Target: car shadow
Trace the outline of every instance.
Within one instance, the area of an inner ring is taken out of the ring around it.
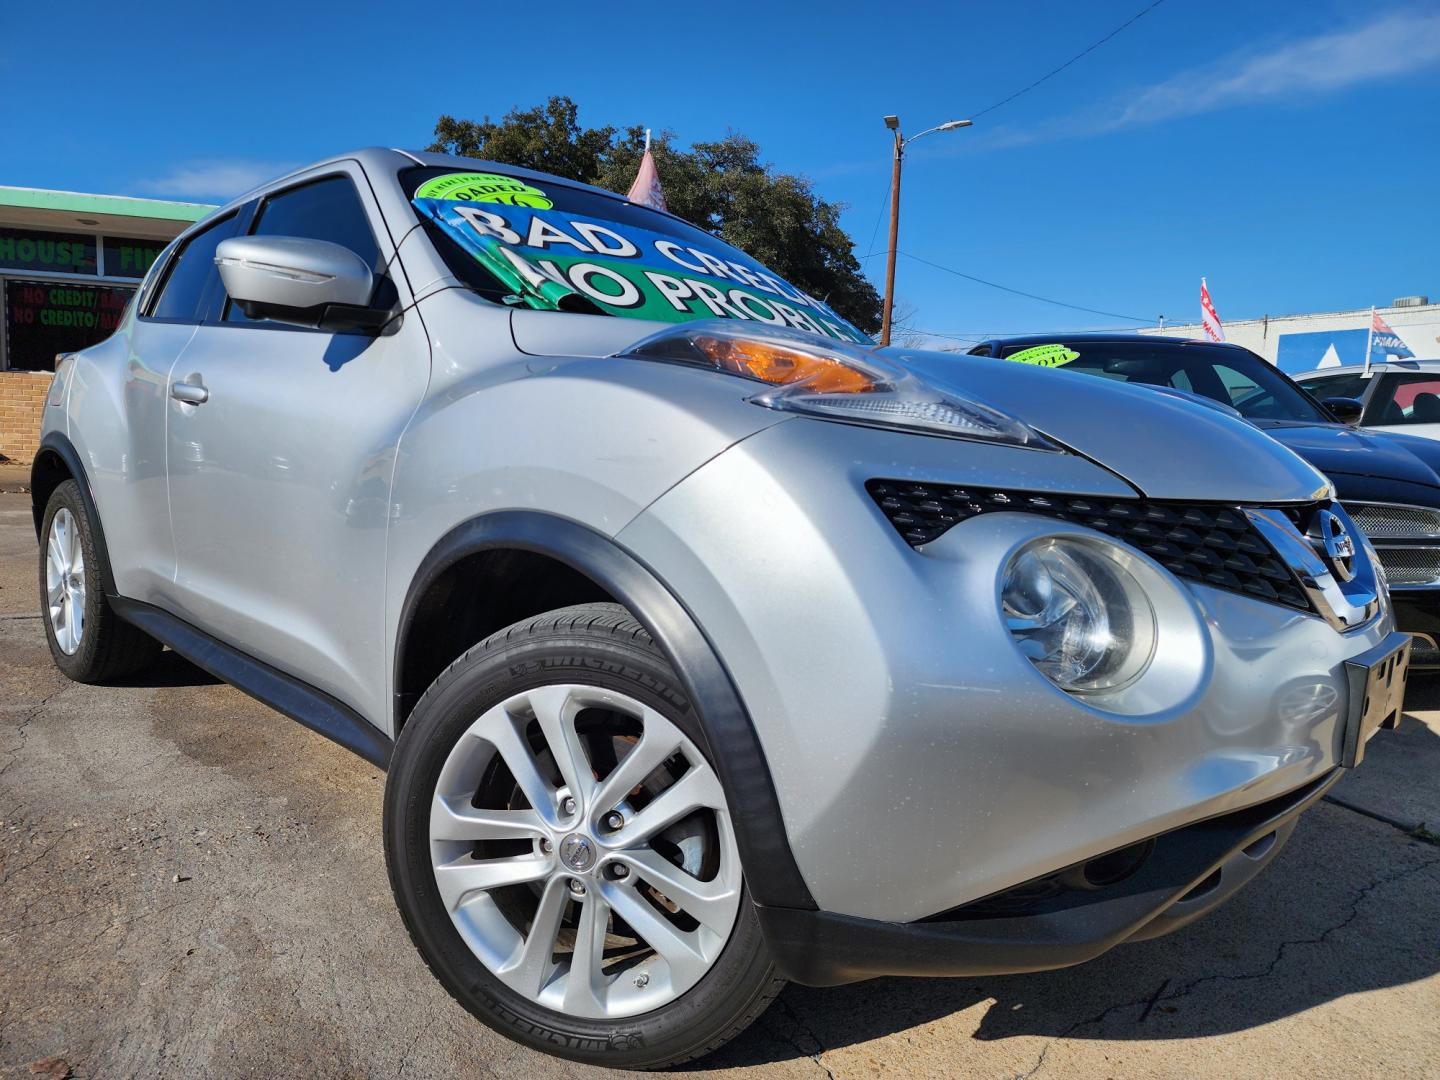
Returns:
[[[215,685],[221,681],[172,650],[166,649],[154,662],[142,671],[109,684],[118,687],[141,688],[172,688]]]
[[[1167,937],[1120,946],[1084,965],[1056,971],[1020,975],[946,979],[882,979],[836,988],[788,987],[763,1018],[729,1045],[686,1068],[703,1071],[793,1060],[908,1032],[970,1009],[976,1014],[959,1025],[975,1040],[991,1041],[1023,1036],[1132,1040],[1196,1039],[1245,1031],[1354,995],[1412,983],[1440,973],[1440,957],[1430,929],[1440,915],[1440,845],[1339,806],[1323,803],[1303,816],[1290,843],[1270,868],[1222,908]],[[1420,753],[1440,763],[1440,734],[1408,715],[1393,754]],[[1440,707],[1440,675],[1415,675],[1406,701],[1410,711]]]

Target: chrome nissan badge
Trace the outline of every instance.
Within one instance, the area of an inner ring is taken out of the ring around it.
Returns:
[[[1354,576],[1354,561],[1356,546],[1344,522],[1330,510],[1319,510],[1315,523],[1319,533],[1318,543],[1327,564],[1338,581],[1349,582]]]

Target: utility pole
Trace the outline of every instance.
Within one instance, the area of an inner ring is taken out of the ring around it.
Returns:
[[[907,145],[928,134],[939,131],[949,131],[974,125],[972,120],[953,120],[928,129],[908,139],[902,136],[898,115],[888,115],[884,117],[885,126],[893,132],[894,148],[890,201],[890,221],[885,290],[882,308],[881,346],[888,346],[891,341],[892,322],[900,208],[900,196],[903,154]]]
[[[902,164],[905,142],[899,128],[899,117],[894,115],[884,117],[887,128],[893,131],[894,147],[890,201],[890,218],[885,288],[882,312],[881,346],[888,346],[891,341],[892,318],[897,251]]]

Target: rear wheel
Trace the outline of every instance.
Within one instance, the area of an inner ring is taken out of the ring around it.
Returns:
[[[471,650],[436,681],[403,728],[387,780],[385,833],[392,886],[412,937],[437,976],[477,1017],[518,1041],[576,1060],[635,1068],[668,1066],[704,1054],[731,1038],[763,1011],[783,983],[773,973],[746,890],[725,795],[678,682],[644,630],[619,606],[594,604],[565,609],[511,627]]]
[[[53,660],[67,678],[86,683],[101,683],[131,675],[151,664],[163,649],[159,642],[117,617],[103,591],[101,556],[94,539],[94,526],[87,513],[76,481],[67,479],[52,492],[42,520],[39,581],[47,638]]]

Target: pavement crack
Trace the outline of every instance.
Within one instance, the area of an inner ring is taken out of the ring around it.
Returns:
[[[69,680],[57,680],[51,691],[25,710],[19,722],[13,730],[16,740],[13,745],[6,747],[5,752],[10,757],[0,768],[0,776],[19,760],[20,752],[25,744],[28,726],[38,718],[52,700],[69,688]]]
[[[1345,929],[1358,918],[1366,900],[1376,890],[1440,865],[1439,857],[1373,879],[1357,891],[1343,917],[1317,935],[1281,941],[1264,970],[1233,974],[1213,974],[1199,977],[1183,984],[1170,994],[1164,992],[1171,982],[1168,978],[1151,996],[1110,1005],[1093,1015],[1074,1022],[1044,1044],[1034,1065],[1027,1071],[1018,1075],[1016,1080],[1029,1080],[1044,1066],[1051,1046],[1072,1036],[1081,1029],[1101,1024],[1115,1013],[1144,1006],[1144,1011],[1135,1023],[1142,1023],[1159,1003],[1180,1000],[1209,982],[1245,982],[1267,978],[1273,975],[1293,947],[1322,944],[1335,934]]]
[[[1016,1074],[1015,1080],[1027,1080],[1036,1075],[1045,1064],[1051,1047],[1056,1040],[1051,1040],[1042,1047],[1039,1055],[1034,1065],[1024,1073]]]
[[[1143,1024],[1148,1018],[1158,1002],[1161,996],[1169,985],[1171,980],[1167,977],[1158,987],[1149,1000],[1144,1011],[1137,1022]]]
[[[825,1073],[828,1080],[835,1080],[834,1073],[821,1059],[826,1049],[816,1034],[799,1016],[791,1004],[782,996],[775,1002],[789,1018],[799,1037],[788,1032],[779,1031],[771,1025],[767,1025],[773,1034],[791,1046],[797,1053],[808,1058]],[[802,1045],[803,1040],[808,1040],[812,1046]]]
[[[1405,869],[1382,875],[1370,881],[1355,894],[1344,917],[1315,936],[1291,939],[1281,942],[1269,963],[1261,971],[1233,975],[1219,974],[1200,977],[1182,985],[1175,993],[1165,996],[1163,1000],[1172,1001],[1185,996],[1201,985],[1210,982],[1241,982],[1267,978],[1275,972],[1291,948],[1306,945],[1321,945],[1333,935],[1345,929],[1358,918],[1366,900],[1376,890],[1440,865],[1440,858],[1423,861]]]
[[[399,1070],[396,1075],[398,1080],[405,1076],[410,1064],[411,1058],[417,1045],[427,1032],[427,1028],[417,1028],[416,1032],[405,1049],[399,1056]]]

